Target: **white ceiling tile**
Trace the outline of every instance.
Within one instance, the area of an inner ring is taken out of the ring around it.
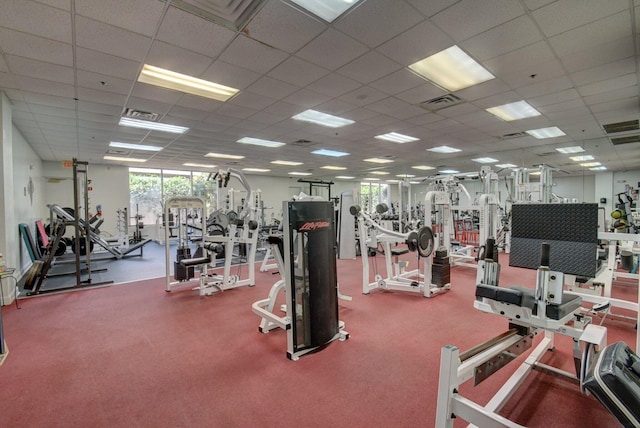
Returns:
[[[251,21],[244,31],[246,32],[248,36],[261,42],[287,52],[292,53],[296,51],[319,35],[326,27],[327,25],[308,15],[301,13],[296,9],[285,3],[280,1],[271,1],[266,4]]]
[[[537,10],[532,13],[545,35],[552,36],[597,20],[628,8],[628,0],[614,0],[590,2],[587,7],[576,7],[575,1],[571,0],[559,0]]]
[[[474,104],[484,109],[513,102],[522,100],[522,98],[517,92],[513,91],[508,91],[499,94],[495,94],[479,100],[475,101]],[[486,114],[490,116],[495,117],[489,113]]]
[[[0,27],[4,27],[39,36],[67,43],[72,43],[71,21],[71,17],[69,13],[61,10],[28,0],[3,0],[2,9],[2,13],[0,13]]]
[[[447,92],[440,88],[430,83],[414,88],[410,89],[399,94],[395,96],[402,100],[411,104],[418,104],[423,102],[443,95],[447,93]]]
[[[18,84],[14,76],[8,73],[0,73],[0,87],[4,92],[5,88],[18,89]]]
[[[91,102],[80,100],[78,103],[78,110],[80,111],[91,112],[101,114],[109,115],[120,118],[122,111],[122,107],[100,103]]]
[[[482,61],[502,55],[509,52],[535,43],[542,40],[542,35],[535,24],[528,16],[524,15],[486,31],[472,38],[460,43],[460,47],[477,60]]]
[[[374,51],[371,51],[339,69],[338,72],[347,76],[359,82],[366,84],[389,74],[401,68],[399,64]]]
[[[596,82],[609,78],[621,76],[626,74],[635,73],[637,62],[636,58],[627,58],[622,60],[595,67],[570,74],[572,81],[578,86]]]
[[[83,0],[75,2],[76,13],[83,16],[115,26],[148,36],[154,35],[159,22],[164,12],[165,6],[162,2],[155,0],[128,0],[125,2],[119,2],[116,8],[113,3],[101,0]]]
[[[289,118],[286,116],[273,114],[262,111],[257,113],[250,117],[250,120],[267,125],[272,125],[280,122]]]
[[[365,106],[383,99],[387,97],[386,94],[371,87],[367,86],[362,86],[357,89],[339,97],[339,99],[350,104],[361,106]]]
[[[636,119],[640,113],[640,108],[635,97],[630,97],[593,105],[589,108],[599,120],[600,123],[616,122]]]
[[[409,3],[427,17],[431,17],[446,8],[450,6],[456,2],[456,0],[432,0],[428,1],[420,0],[407,0],[408,4]]]
[[[303,87],[315,81],[329,73],[328,71],[308,62],[295,57],[291,57],[285,61],[274,69],[268,74],[269,76],[291,84]]]
[[[119,118],[115,116],[79,110],[77,115],[79,120],[82,121],[96,122],[103,123],[107,123],[112,125],[118,122]]]
[[[331,98],[329,97],[313,91],[305,89],[301,89],[283,99],[285,102],[304,107],[309,108],[315,107],[317,105],[327,101]]]
[[[365,53],[369,50],[365,45],[342,33],[332,28],[329,28],[296,53],[296,56],[328,69],[334,70],[340,67]],[[336,46],[341,47],[336,50]]]
[[[622,88],[626,88],[635,87],[638,82],[638,75],[635,73],[625,75],[589,84],[578,86],[578,90],[582,96],[587,97],[591,95],[599,94],[605,92],[615,91]],[[629,93],[635,93],[630,90]]]
[[[179,98],[176,104],[178,106],[184,107],[205,112],[210,112],[215,110],[224,104],[222,102],[211,99],[193,95],[189,94],[185,94]]]
[[[394,95],[424,84],[425,80],[407,69],[403,68],[382,78],[370,83],[371,86],[390,95]]]
[[[259,78],[261,74],[247,70],[237,66],[220,61],[216,61],[202,74],[202,78],[239,89],[245,89]]]
[[[72,46],[68,44],[3,28],[0,28],[0,46],[5,54],[11,54],[61,65],[69,66],[73,66],[73,57]]]
[[[13,74],[48,80],[59,83],[74,84],[74,75],[73,68],[58,65],[11,55],[6,56]]]
[[[456,94],[461,98],[468,101],[474,101],[483,98],[485,98],[493,94],[505,92],[509,90],[509,86],[505,84],[502,80],[496,79],[492,79],[492,80],[457,91]]]
[[[536,84],[560,77],[564,75],[565,71],[561,64],[555,60],[537,64],[527,69],[523,69],[507,73],[503,73],[500,77],[502,80],[513,87],[520,87],[527,86],[531,84]]]
[[[167,69],[184,74],[197,77],[203,77],[203,72],[212,64],[212,58],[190,51],[156,40],[154,41],[146,61],[147,65],[148,64]],[[217,83],[226,84],[223,82],[215,81]]]
[[[30,110],[35,114],[44,114],[48,115],[72,118],[76,116],[75,111],[75,103],[71,99],[69,103],[64,104],[59,101],[62,99],[57,99],[59,100],[50,103],[42,104],[35,104],[30,106]],[[15,108],[18,106],[14,106],[14,110]]]
[[[464,103],[456,105],[437,111],[441,116],[449,118],[457,119],[458,116],[461,116],[473,114],[476,116],[485,113],[483,109],[479,109],[479,108],[470,103]]]
[[[597,104],[605,103],[609,103],[613,101],[624,99],[628,98],[630,94],[638,89],[634,87],[624,87],[619,89],[618,89],[607,92],[599,92],[589,96],[584,97],[585,104],[591,108],[595,108]]]
[[[555,59],[554,53],[550,50],[546,42],[539,42],[534,44],[482,62],[496,77],[501,78],[504,74],[520,71],[526,71],[535,68],[538,64],[548,62]]]
[[[424,21],[413,27],[378,47],[376,50],[390,58],[405,66],[410,65],[420,60],[447,48],[455,44],[451,38],[432,23]]]
[[[524,0],[524,2],[526,6],[529,10],[534,10],[553,2],[557,0]]]
[[[561,59],[565,68],[570,72],[581,70],[607,64],[633,55],[634,45],[634,37],[627,37],[625,38],[591,47],[591,49],[587,49],[565,56]]]
[[[335,99],[328,101],[323,103],[314,108],[319,111],[330,114],[335,115],[342,115],[354,109],[357,106]],[[347,114],[345,115],[350,119],[352,118]]]
[[[415,13],[414,9],[403,1],[398,0],[391,2],[384,0],[368,0],[354,9],[337,21],[334,25],[336,28],[348,34],[373,48],[416,24],[422,20],[421,16]]]
[[[288,57],[287,53],[267,46],[259,42],[242,35],[239,35],[225,50],[220,57],[221,60],[241,67],[261,73],[266,73],[281,63]]]
[[[439,13],[432,17],[432,21],[451,36],[457,41],[461,41],[485,31],[491,28],[511,20],[523,14],[524,10],[520,3],[509,0],[487,0],[480,2],[473,0],[463,0]]]
[[[235,35],[233,31],[209,21],[200,18],[175,7],[170,7],[162,22],[157,34],[156,39],[212,58],[217,57],[227,46],[231,42]],[[202,37],[203,33],[208,36]]]
[[[535,81],[537,78],[531,81],[536,82],[531,85],[521,87],[517,91],[523,98],[527,99],[544,95],[551,93],[557,93],[574,87],[573,83],[567,76],[563,76],[553,79],[544,80],[540,82]]]
[[[237,118],[244,119],[248,118],[257,112],[257,110],[242,106],[235,105],[227,103],[219,107],[216,111],[217,113]]]
[[[275,98],[268,97],[244,91],[239,93],[227,102],[234,104],[241,106],[248,107],[258,110],[262,110],[277,101]]]
[[[100,89],[106,92],[121,94],[126,95],[128,94],[131,88],[131,81],[111,76],[107,76],[103,74],[95,73],[82,70],[77,70],[77,82],[79,87],[94,89]]]
[[[574,88],[569,88],[571,89],[559,90],[556,92],[551,91],[544,95],[533,97],[528,98],[527,101],[533,106],[541,111],[541,112],[546,114],[546,106],[577,100],[580,96]]]
[[[183,96],[182,92],[167,89],[144,83],[136,82],[131,93],[132,97],[142,98],[161,102],[167,104],[173,105]]]
[[[39,79],[21,76],[16,76],[16,80],[20,88],[35,93],[39,93],[47,95],[62,97],[67,97],[71,100],[74,96],[74,89],[72,85],[60,83]]]
[[[378,101],[367,106],[367,108],[392,117],[402,120],[418,116],[423,114],[424,110],[418,107],[411,106],[393,97],[388,97],[388,98]]]
[[[264,76],[249,86],[246,91],[275,99],[283,98],[299,89],[300,88],[267,76]]]
[[[349,111],[349,118],[356,121],[356,123],[379,115],[379,113],[372,110],[369,110],[365,108],[356,108],[356,109]]]
[[[76,51],[78,69],[107,75],[125,79],[136,79],[141,64],[124,58],[114,56],[91,50],[78,47]]]
[[[139,60],[143,58],[151,42],[151,38],[127,31],[120,28],[82,17],[78,16],[75,21],[76,31],[76,41],[77,45],[86,48],[107,53],[132,60]]]
[[[126,95],[119,94],[92,89],[84,88],[78,88],[77,95],[78,99],[85,101],[96,102],[118,106],[122,107],[124,104],[126,99]]]
[[[273,104],[264,110],[266,112],[271,114],[284,116],[289,118],[303,111],[304,109],[297,105],[282,101],[280,101]],[[294,121],[295,123],[299,123],[299,121]]]
[[[361,84],[351,79],[336,73],[332,73],[323,77],[308,85],[308,88],[325,95],[333,97],[337,97],[353,90],[361,86]]]
[[[549,38],[549,42],[554,50],[560,57],[587,49],[593,51],[595,46],[608,42],[632,36],[631,23],[628,12],[622,12],[595,22]],[[633,51],[628,54],[633,54]]]

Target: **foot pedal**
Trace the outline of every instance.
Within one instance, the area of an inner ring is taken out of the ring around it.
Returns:
[[[418,287],[419,285],[420,284],[416,281],[412,281],[410,285],[413,287]]]

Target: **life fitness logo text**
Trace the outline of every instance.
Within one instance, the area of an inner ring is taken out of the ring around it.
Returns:
[[[298,231],[313,231],[330,227],[330,222],[328,221],[311,221],[303,223],[298,227]]]

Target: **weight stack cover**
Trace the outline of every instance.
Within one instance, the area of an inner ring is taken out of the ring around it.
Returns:
[[[186,247],[177,249],[176,260],[174,263],[174,277],[176,281],[186,281],[194,277],[195,275],[193,266],[189,267],[182,266],[180,263],[181,260],[191,258],[191,252],[189,247]]]
[[[439,287],[443,287],[450,283],[451,272],[451,268],[449,258],[447,252],[445,251],[443,256],[442,252],[437,251],[433,258],[432,265],[432,284]]]

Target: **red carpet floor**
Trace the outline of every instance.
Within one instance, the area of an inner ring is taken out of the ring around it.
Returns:
[[[11,306],[3,307],[6,340],[11,352],[0,370],[0,427],[431,427],[434,423],[437,395],[440,347],[451,343],[464,350],[504,331],[508,321],[473,309],[475,269],[456,266],[452,272],[452,291],[428,300],[416,294],[375,291],[366,296],[361,294],[361,262],[357,261],[338,261],[338,276],[342,293],[353,296],[353,302],[340,302],[340,317],[351,337],[347,342],[336,342],[295,362],[286,359],[286,333],[280,329],[263,335],[256,330],[260,319],[251,312],[251,303],[265,297],[278,275],[257,272],[257,286],[236,289],[201,298],[192,290],[165,292],[163,279],[21,300],[22,310]],[[581,395],[575,386],[539,373],[533,373],[502,414],[531,427],[553,427],[616,426],[615,420],[592,398]],[[484,404],[516,367],[519,359],[476,388],[464,385],[462,392],[470,398]],[[501,285],[519,284],[534,287],[535,271],[507,267],[503,260]],[[620,340],[635,344],[635,331],[629,322],[606,320],[610,343]],[[547,356],[547,360],[569,371],[572,366],[570,341],[559,340],[557,350]]]

